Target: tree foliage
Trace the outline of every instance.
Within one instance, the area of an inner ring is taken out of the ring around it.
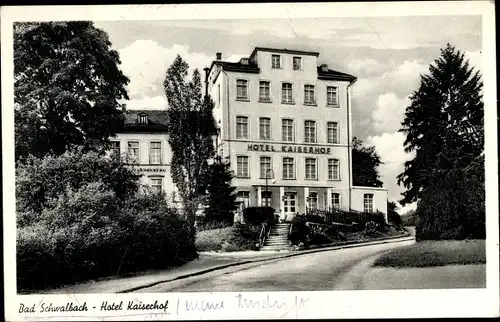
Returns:
[[[382,187],[383,183],[380,179],[378,168],[382,164],[380,157],[376,151],[374,146],[365,146],[362,140],[354,137],[352,143],[352,163],[353,181],[353,185],[357,186],[378,187]]]
[[[235,187],[231,186],[231,182],[233,177],[229,162],[220,160],[217,157],[217,161],[211,164],[210,167],[209,178],[207,187],[208,197],[208,201],[207,203],[208,207],[205,211],[205,221],[210,222],[222,222],[229,225],[233,224],[234,215],[233,211],[237,209],[236,200]]]
[[[172,180],[176,185],[183,203],[185,213],[191,220],[194,226],[194,215],[206,190],[206,185],[209,174],[209,168],[208,161],[214,154],[213,136],[216,132],[215,122],[212,114],[214,105],[213,101],[208,97],[203,97],[201,80],[199,71],[195,68],[191,80],[187,80],[189,65],[178,55],[172,65],[168,68],[164,82],[164,89],[169,105],[167,110],[169,143],[172,150],[171,169]]]
[[[397,213],[397,204],[394,202],[388,202],[387,205],[387,213],[388,221],[393,224],[397,226],[399,226],[402,224],[402,220],[401,216]]]
[[[411,160],[406,162],[404,172],[398,176],[398,183],[403,184],[406,189],[401,202],[403,205],[416,201],[422,197],[423,190],[431,184],[437,174],[456,169],[462,169],[468,167],[473,161],[478,159],[483,151],[484,140],[483,127],[483,112],[482,89],[483,85],[479,71],[475,71],[464,58],[464,54],[449,44],[441,51],[441,55],[429,68],[429,74],[421,76],[420,88],[411,95],[411,104],[407,107],[400,131],[406,135],[404,144],[406,153],[413,152],[416,156]]]
[[[449,44],[441,51],[441,55],[429,68],[429,74],[421,76],[420,88],[411,95],[411,105],[407,107],[404,120],[400,131],[406,134],[405,151],[414,153],[413,159],[405,163],[405,170],[398,177],[398,183],[403,184],[406,190],[403,194],[402,204],[418,201],[416,212],[418,216],[417,229],[417,240],[438,239],[485,238],[485,225],[484,146],[482,86],[481,75],[470,66],[462,53]]]
[[[88,150],[104,150],[109,142],[109,138],[123,125],[123,114],[118,108],[120,99],[128,99],[125,87],[129,81],[119,69],[120,60],[117,51],[111,49],[111,44],[106,33],[95,27],[92,22],[82,21],[70,22],[40,22],[18,23],[14,24],[14,84],[16,160],[24,160],[29,153],[41,158],[47,154],[59,155],[76,146],[82,146]]]

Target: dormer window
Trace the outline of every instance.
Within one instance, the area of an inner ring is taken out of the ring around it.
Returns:
[[[138,117],[139,124],[146,124],[148,123],[148,119],[147,114],[140,114]]]

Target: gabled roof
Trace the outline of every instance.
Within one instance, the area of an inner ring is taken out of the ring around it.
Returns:
[[[165,110],[147,110],[129,110],[124,113],[125,119],[123,130],[125,132],[163,132],[167,131],[167,127],[168,123],[167,118],[167,114]],[[139,115],[147,115],[147,124],[143,124],[139,123]]]

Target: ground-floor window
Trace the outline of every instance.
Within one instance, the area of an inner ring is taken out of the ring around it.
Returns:
[[[262,206],[267,206],[271,207],[272,205],[272,192],[270,191],[262,191],[261,194]]]
[[[162,192],[162,182],[163,182],[162,178],[152,178],[150,179],[151,189],[153,193],[158,193],[158,194]]]
[[[309,202],[309,208],[313,209],[317,209],[318,207],[318,196],[317,192],[311,192],[310,191],[308,200]]]
[[[243,209],[249,206],[250,202],[250,192],[248,191],[239,191],[237,194],[237,201],[241,203]]]
[[[340,194],[338,193],[332,193],[331,196],[331,203],[333,210],[340,210]]]
[[[364,212],[372,213],[373,211],[373,194],[364,194]]]

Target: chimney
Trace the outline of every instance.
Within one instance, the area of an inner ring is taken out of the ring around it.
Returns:
[[[217,54],[216,52],[216,60],[218,60],[218,61],[222,59],[222,53],[218,52]]]
[[[210,68],[206,67],[204,68],[205,74],[205,96],[208,96],[208,81]]]
[[[328,72],[328,66],[327,64],[323,64],[321,66],[320,65],[321,71],[326,72]]]
[[[128,110],[126,108],[127,104],[125,103],[124,103],[122,104],[121,105],[123,114],[124,113]]]

